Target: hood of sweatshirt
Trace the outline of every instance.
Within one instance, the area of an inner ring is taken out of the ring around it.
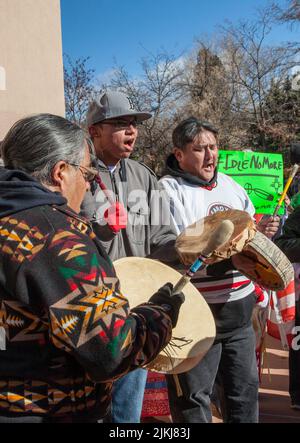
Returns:
[[[22,171],[18,170],[10,170],[0,166],[0,218],[11,215],[24,210],[39,206],[50,205],[67,205],[67,200],[59,193],[53,192],[49,190],[29,175]]]

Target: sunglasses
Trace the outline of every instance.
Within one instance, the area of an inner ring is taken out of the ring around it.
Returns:
[[[107,120],[100,123],[103,124],[107,124],[112,126],[117,129],[126,129],[130,126],[132,126],[135,128],[137,127],[138,123],[135,117],[134,119],[130,120],[123,119]]]
[[[81,165],[73,163],[67,163],[72,166],[78,167],[82,174],[85,181],[90,182],[90,183],[93,182],[98,174],[98,170],[96,168],[92,167],[88,167]]]

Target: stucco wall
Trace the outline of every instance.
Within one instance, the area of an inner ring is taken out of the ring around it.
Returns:
[[[63,83],[62,48],[61,30],[60,0],[0,0],[0,141],[14,122],[25,115],[42,112],[46,112],[64,115],[65,111]]]

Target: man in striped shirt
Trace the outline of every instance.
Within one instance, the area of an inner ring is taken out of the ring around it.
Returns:
[[[258,378],[255,351],[255,338],[251,318],[256,299],[254,285],[250,280],[235,269],[237,257],[209,266],[196,274],[191,282],[197,287],[208,303],[215,319],[217,334],[214,344],[202,361],[192,370],[177,377],[167,376],[171,411],[174,422],[211,422],[210,400],[215,380],[222,399],[222,413],[225,422],[258,422]],[[166,174],[160,181],[161,188],[167,192],[169,198],[171,214],[177,228],[178,234],[188,226],[202,218],[220,211],[235,209],[246,211],[253,217],[255,210],[244,189],[229,177],[217,171],[218,152],[217,139],[217,130],[210,124],[191,117],[181,122],[173,132],[174,151],[167,159]],[[268,218],[262,221],[257,228],[270,238],[276,233],[279,225],[279,219]],[[177,395],[178,381],[181,387],[182,396]]]

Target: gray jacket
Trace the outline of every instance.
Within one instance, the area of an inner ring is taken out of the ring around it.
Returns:
[[[134,160],[126,159],[119,162],[115,169],[112,173],[100,160],[98,164],[101,178],[108,190],[113,191],[112,198],[121,202],[128,211],[128,221],[127,228],[122,230],[117,234],[113,234],[105,222],[103,216],[106,209],[109,205],[107,198],[98,186],[94,196],[88,192],[82,206],[82,215],[92,221],[94,230],[106,250],[112,261],[127,256],[151,257],[170,263],[177,260],[177,255],[174,247],[176,236],[176,231],[172,224],[170,214],[169,205],[159,189],[155,174],[145,165]]]

